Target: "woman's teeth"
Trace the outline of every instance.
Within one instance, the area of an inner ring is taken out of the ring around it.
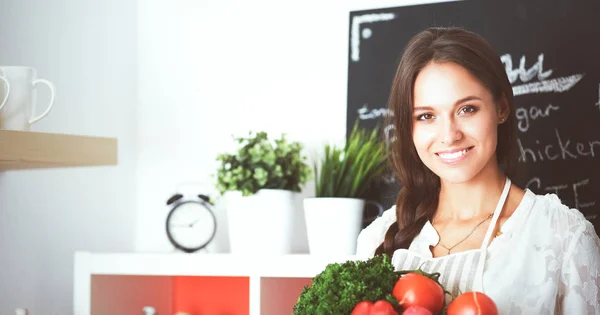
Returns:
[[[465,154],[470,149],[465,149],[463,150],[451,153],[440,153],[438,154],[441,158],[446,159],[455,159]]]

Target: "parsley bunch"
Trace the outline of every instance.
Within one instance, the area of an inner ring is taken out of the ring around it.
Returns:
[[[376,301],[382,299],[388,300],[393,305],[398,305],[398,301],[391,295],[394,285],[401,275],[395,272],[388,255],[377,255],[367,260],[347,261],[343,263],[330,264],[319,274],[313,278],[311,285],[304,287],[294,307],[293,315],[305,315],[350,314],[358,302],[365,300]]]

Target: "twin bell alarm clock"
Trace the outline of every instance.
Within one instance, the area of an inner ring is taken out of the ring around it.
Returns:
[[[176,248],[184,252],[189,253],[198,251],[206,247],[214,238],[216,231],[216,219],[213,206],[208,196],[200,194],[187,197],[182,194],[178,193],[168,199],[167,204],[171,208],[166,220],[166,233],[171,244]]]

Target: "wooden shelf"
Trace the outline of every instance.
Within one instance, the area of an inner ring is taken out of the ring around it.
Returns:
[[[30,169],[65,167],[82,166],[101,166],[117,164],[117,138],[111,138],[49,133],[8,130],[0,130],[0,171]]]

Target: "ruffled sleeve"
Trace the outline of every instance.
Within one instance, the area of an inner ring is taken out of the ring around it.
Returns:
[[[564,256],[559,295],[560,314],[600,314],[600,240],[595,232],[594,228],[589,221],[583,221],[578,230],[573,236],[571,243]]]
[[[376,249],[380,246],[384,239],[386,233],[391,224],[395,223],[396,219],[395,206],[394,206],[384,212],[381,216],[377,218],[360,232],[357,241],[356,255],[362,258],[369,258],[373,256]]]

